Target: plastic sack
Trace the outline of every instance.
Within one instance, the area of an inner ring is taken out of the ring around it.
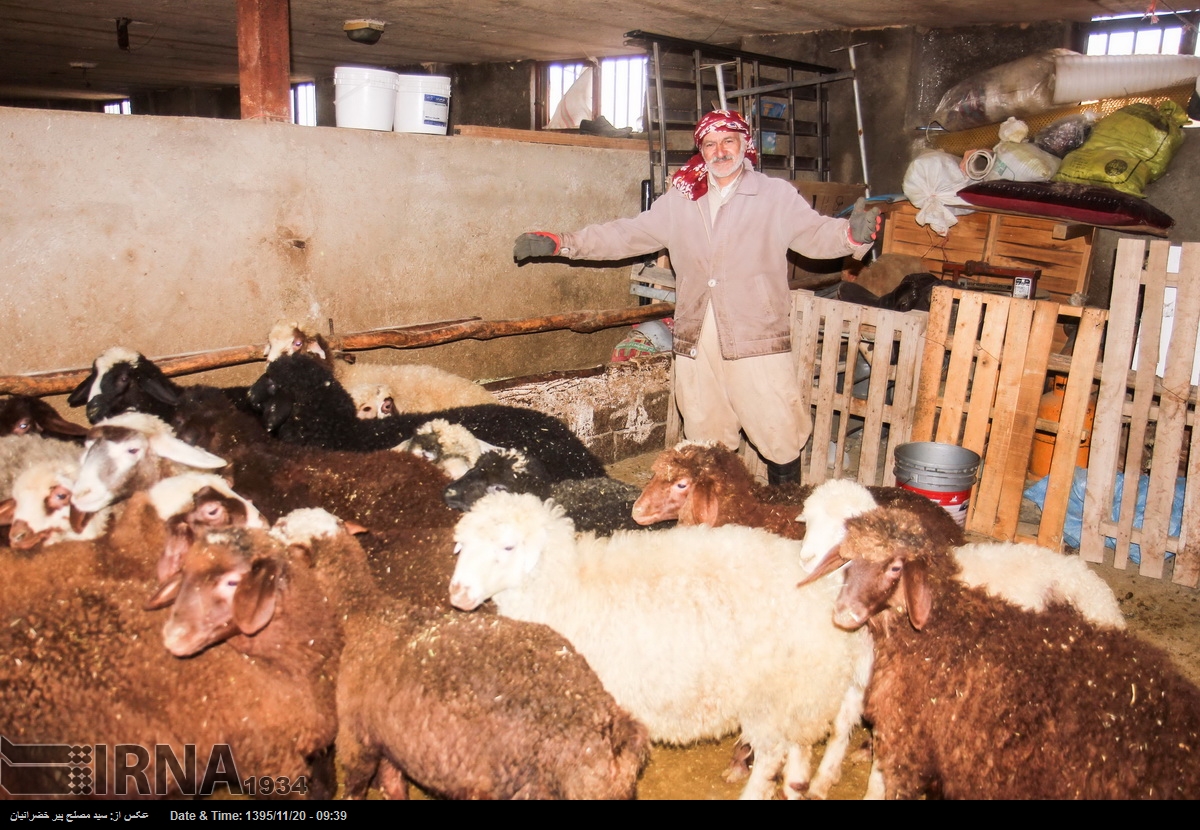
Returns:
[[[1063,529],[1063,542],[1074,549],[1080,547],[1082,532],[1084,499],[1087,485],[1087,468],[1076,467],[1068,499],[1068,507]],[[1181,530],[1182,516],[1186,481],[1185,477],[1177,477],[1167,535],[1177,538]],[[1134,519],[1134,527],[1140,529],[1143,525],[1145,505],[1147,501],[1149,476],[1139,476]],[[1024,492],[1024,496],[1043,508],[1048,487],[1049,475],[1028,486]],[[1117,472],[1110,521],[1118,521],[1123,490],[1124,474]],[[1130,542],[1128,560],[1140,565],[1140,545]],[[1115,538],[1106,537],[1105,542],[1107,547],[1116,549]],[[1166,557],[1170,558],[1174,552],[1167,551]]]
[[[995,164],[986,179],[1003,179],[1026,182],[1048,181],[1058,171],[1062,160],[1028,142],[1003,141],[994,146]]]
[[[1162,176],[1184,138],[1182,127],[1189,120],[1186,114],[1174,101],[1166,100],[1156,107],[1145,103],[1137,103],[1126,106],[1097,122],[1090,136],[1083,146],[1067,154],[1053,180],[1073,183],[1106,185],[1138,197],[1143,197],[1145,186]]]
[[[946,236],[950,227],[958,222],[955,208],[969,204],[957,196],[957,191],[971,182],[961,168],[959,158],[943,151],[933,150],[921,153],[908,165],[903,182],[903,193],[918,210],[916,221],[919,225],[931,227],[938,235]],[[971,212],[969,207],[965,210],[957,210],[958,214]]]
[[[582,120],[594,118],[592,85],[593,71],[592,66],[587,66],[568,89],[555,109],[547,126],[548,129],[571,129],[578,128]]]
[[[1087,111],[1059,119],[1046,126],[1033,137],[1032,142],[1041,149],[1061,158],[1071,151],[1082,146],[1090,136],[1097,117],[1095,113]]]
[[[1011,115],[998,129],[998,137],[1001,142],[1022,142],[1027,139],[1029,131],[1028,124]]]
[[[951,132],[1003,121],[1010,116],[1023,118],[1044,112],[1054,107],[1055,61],[1058,56],[1079,54],[1068,49],[1054,49],[1007,63],[974,75],[950,88],[943,96],[930,120]]]

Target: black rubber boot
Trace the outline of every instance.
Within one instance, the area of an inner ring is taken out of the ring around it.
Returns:
[[[799,456],[791,462],[781,464],[770,461],[766,462],[767,468],[768,482],[770,486],[792,483],[797,484],[801,483],[801,459]]]

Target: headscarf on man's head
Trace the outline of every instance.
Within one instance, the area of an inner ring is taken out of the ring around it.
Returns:
[[[699,148],[704,137],[709,133],[714,131],[735,132],[743,134],[745,141],[745,156],[753,164],[757,162],[757,152],[749,124],[738,112],[727,110],[715,110],[704,115],[697,124],[694,133],[695,146]],[[697,153],[679,170],[672,176],[672,185],[693,201],[704,196],[708,188],[708,171],[702,153]]]

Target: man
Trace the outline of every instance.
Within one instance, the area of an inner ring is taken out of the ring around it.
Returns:
[[[617,260],[668,249],[676,280],[676,305],[674,317],[675,391],[687,439],[719,442],[736,450],[742,430],[766,462],[770,484],[800,481],[800,453],[811,432],[811,415],[802,405],[798,374],[791,355],[787,249],[818,259],[865,256],[879,230],[879,210],[858,202],[849,220],[819,216],[789,182],[757,173],[752,165],[757,156],[749,126],[739,113],[720,109],[703,116],[693,132],[699,153],[673,176],[671,189],[640,215],[558,234],[541,231],[524,234],[515,241],[514,259],[559,255],[574,259]]]

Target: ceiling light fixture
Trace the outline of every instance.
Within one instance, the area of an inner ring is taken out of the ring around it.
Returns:
[[[353,41],[370,45],[378,42],[386,25],[384,21],[372,19],[353,19],[344,21],[343,29],[348,38]]]

